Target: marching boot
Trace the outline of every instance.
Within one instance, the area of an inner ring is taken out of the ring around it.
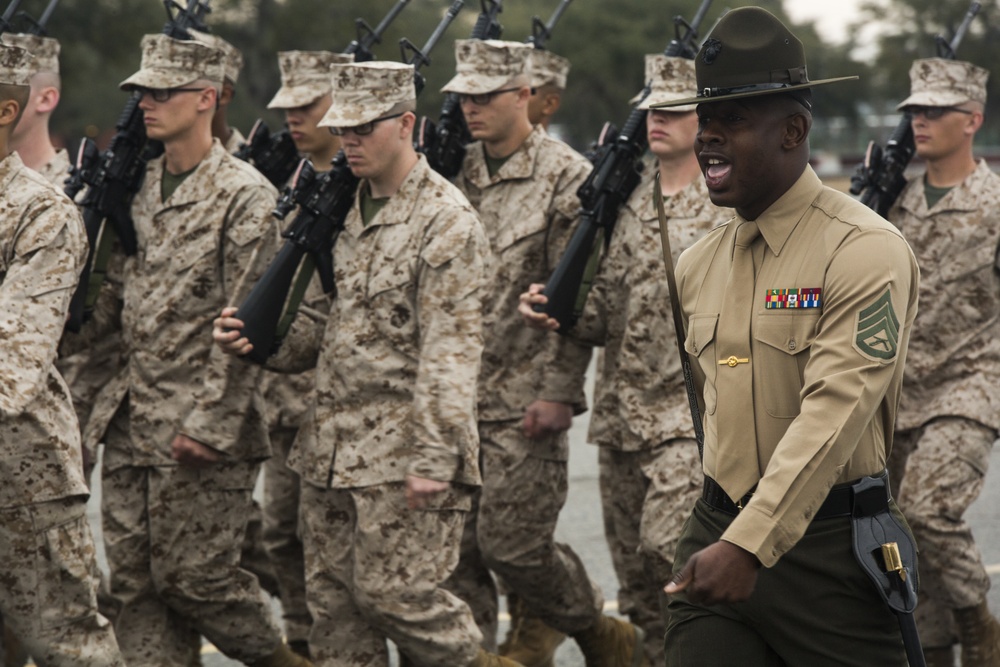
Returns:
[[[481,648],[475,659],[469,665],[469,667],[525,667],[520,663],[516,662],[508,658],[489,653]]]
[[[250,663],[250,667],[313,667],[313,663],[292,651],[286,644],[282,643],[270,655]]]
[[[643,646],[644,634],[641,629],[628,622],[607,616],[601,615],[593,626],[584,631],[573,635],[585,658],[586,667],[651,667]]]
[[[951,646],[945,647],[927,647],[923,649],[924,656],[926,667],[955,667],[954,652]]]
[[[955,610],[954,615],[958,626],[961,645],[961,663],[963,667],[1000,667],[1000,622],[990,612],[985,599],[978,606]]]
[[[508,594],[507,598],[511,624],[506,638],[499,648],[500,655],[516,661],[526,667],[554,667],[554,656],[559,645],[566,639],[566,635],[550,627],[538,618],[528,614],[523,600],[515,594]]]

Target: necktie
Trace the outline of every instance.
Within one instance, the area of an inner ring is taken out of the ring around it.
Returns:
[[[761,234],[755,221],[743,221],[737,229],[730,272],[726,287],[718,325],[716,349],[718,353],[716,380],[718,403],[716,414],[717,437],[715,479],[733,500],[737,501],[755,485],[759,478],[758,460],[756,446],[753,394],[753,361],[751,357],[751,319],[755,289],[755,267],[752,247]]]

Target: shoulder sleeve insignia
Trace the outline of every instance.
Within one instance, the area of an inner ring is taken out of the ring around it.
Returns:
[[[893,307],[890,289],[887,287],[883,294],[873,303],[859,312],[857,317],[854,346],[862,355],[874,360],[890,360],[896,357],[898,347],[899,331],[899,322]]]

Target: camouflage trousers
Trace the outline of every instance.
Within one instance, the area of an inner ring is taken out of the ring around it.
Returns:
[[[561,632],[573,634],[591,627],[603,610],[603,597],[597,585],[590,580],[580,559],[570,546],[555,542],[555,530],[559,514],[565,502],[568,488],[568,440],[566,432],[540,440],[530,440],[522,434],[520,420],[502,422],[479,422],[483,486],[480,493],[476,532],[478,551],[473,551],[467,539],[458,572],[466,575],[465,581],[452,579],[447,587],[475,607],[478,601],[466,593],[483,588],[475,584],[488,575],[487,567],[503,580],[506,588],[524,601],[529,613]],[[488,615],[474,608],[477,619]]]
[[[645,651],[653,664],[663,664],[663,638],[665,630],[665,597],[661,589],[670,580],[676,547],[686,518],[701,494],[704,477],[696,441],[689,439],[677,439],[648,450],[626,452],[604,447],[599,450],[600,489],[606,537],[619,583],[618,597],[619,611],[646,632]]]
[[[393,483],[354,489],[323,489],[307,483],[302,485],[300,517],[306,562],[306,591],[313,622],[309,642],[313,663],[319,667],[389,667],[388,638],[418,667],[463,667],[470,664],[478,653],[481,637],[468,606],[441,586],[457,565],[464,520],[471,506],[472,490],[461,486],[435,497],[428,509],[416,511],[406,508],[404,484]]]
[[[27,506],[0,509],[0,562],[4,571],[0,578],[0,608],[3,618],[38,663],[51,667],[125,667],[110,623],[97,611],[98,569],[94,544],[86,514],[86,498],[72,497]]]
[[[254,576],[239,566],[241,544],[251,503],[252,488],[260,464],[239,462],[196,469],[181,466],[104,468],[102,477],[104,538],[111,575],[111,592],[121,609],[114,620],[122,651],[130,667],[187,666],[200,649],[200,633],[232,659],[248,663],[272,653],[282,638],[272,618],[271,609]]]
[[[286,635],[289,642],[307,640],[311,622],[306,600],[304,552],[299,530],[299,520],[300,482],[298,474],[287,467],[286,460],[298,429],[277,425],[270,430],[273,456],[264,463],[263,541],[277,581],[283,613]]]
[[[952,610],[975,606],[985,598],[990,586],[990,580],[964,514],[979,495],[988,469],[991,450],[997,435],[995,430],[965,418],[938,418],[919,428],[896,433],[889,463],[890,480],[900,508],[909,523],[919,548],[920,602],[915,613],[922,642],[925,647],[949,646],[954,642]]]

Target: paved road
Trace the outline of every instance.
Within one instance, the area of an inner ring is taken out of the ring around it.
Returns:
[[[572,545],[585,563],[592,578],[600,584],[605,593],[609,612],[615,613],[616,579],[611,565],[609,553],[604,539],[599,498],[596,448],[585,443],[587,415],[577,419],[571,432],[570,485],[568,501],[561,516],[558,531],[559,539]],[[1000,477],[1000,448],[994,450],[992,467],[983,493],[970,512],[970,520],[976,533],[977,540],[995,583],[1000,575]],[[557,667],[584,667],[583,659],[573,642],[566,642],[560,647],[556,661]],[[213,647],[205,645],[203,660],[205,667],[235,667],[240,664],[217,653]],[[995,587],[990,595],[990,607],[1000,613],[1000,587]],[[99,488],[95,487],[92,509],[99,500]],[[502,620],[501,637],[506,630],[506,625]],[[91,515],[96,518],[96,508]]]

